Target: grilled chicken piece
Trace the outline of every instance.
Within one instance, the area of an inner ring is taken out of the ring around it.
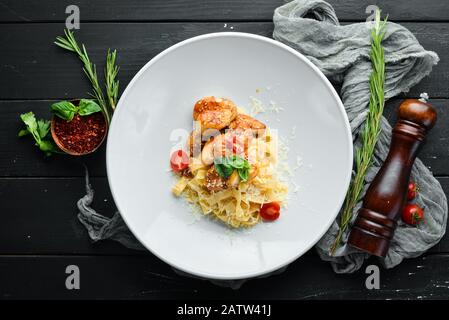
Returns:
[[[263,130],[267,127],[263,123],[247,115],[243,114],[237,114],[236,118],[229,124],[229,128],[235,130],[245,130],[250,129],[256,131]]]
[[[214,166],[211,166],[208,170],[206,174],[205,183],[205,187],[209,192],[213,192],[220,191],[228,188],[226,180],[219,175]]]
[[[212,96],[204,97],[195,104],[193,112],[193,116],[194,120],[200,122],[202,131],[209,129],[213,129],[220,130],[226,127],[234,120],[237,115],[237,107],[231,100],[222,98],[216,98]]]
[[[201,153],[201,158],[202,162],[206,165],[211,165],[214,161],[215,158],[218,158],[223,157],[227,155],[226,142],[225,138],[225,134],[221,134],[212,138],[207,142],[205,143]]]
[[[211,165],[214,161],[214,159],[222,157],[228,157],[234,155],[238,155],[246,159],[248,158],[249,145],[254,137],[254,129],[248,130],[237,130],[228,130],[226,133],[216,136],[204,144],[201,153],[201,158],[202,162],[206,165]]]
[[[195,130],[190,133],[190,134],[187,140],[187,147],[190,153],[189,156],[191,157],[195,157],[201,153],[202,143],[201,138],[201,134],[202,133]]]

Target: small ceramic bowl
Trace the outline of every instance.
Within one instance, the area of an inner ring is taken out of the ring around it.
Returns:
[[[81,153],[77,152],[76,152],[65,147],[55,132],[55,117],[57,116],[53,116],[51,122],[51,134],[53,139],[55,143],[58,147],[59,148],[66,153],[73,156],[81,156],[93,153],[94,152],[100,147],[105,140],[106,137],[108,133],[108,129],[109,125],[105,119],[106,125],[106,129],[103,137],[99,144],[93,149],[89,151]],[[77,100],[71,100],[71,101],[74,105],[78,105],[80,100],[76,99]]]

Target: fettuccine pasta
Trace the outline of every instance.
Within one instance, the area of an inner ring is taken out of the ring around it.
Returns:
[[[203,214],[217,219],[234,228],[255,226],[261,219],[261,209],[265,204],[277,203],[284,204],[287,198],[288,190],[287,185],[280,181],[277,174],[278,159],[277,154],[277,140],[264,125],[263,131],[259,131],[257,135],[244,135],[236,131],[237,125],[246,126],[250,120],[257,121],[256,125],[250,122],[253,127],[261,122],[246,116],[237,124],[231,123],[226,126],[234,129],[226,134],[220,132],[213,140],[216,146],[219,140],[220,147],[227,148],[229,140],[233,140],[231,159],[235,160],[230,165],[226,164],[222,168],[217,161],[217,156],[212,157],[212,164],[206,154],[210,148],[205,145],[201,147],[201,154],[189,156],[188,166],[180,166],[178,171],[177,180],[171,191],[176,196],[185,198],[188,202],[195,205]],[[240,151],[236,146],[236,140],[243,137],[245,141]],[[222,136],[223,142],[218,139]]]

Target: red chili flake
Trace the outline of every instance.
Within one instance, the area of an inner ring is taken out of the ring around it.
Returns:
[[[73,152],[81,154],[87,153],[93,151],[102,141],[106,132],[106,121],[101,111],[87,116],[75,115],[71,122],[55,116],[54,131],[63,147]]]

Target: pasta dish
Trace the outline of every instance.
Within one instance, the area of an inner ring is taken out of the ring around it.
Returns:
[[[170,163],[177,180],[172,189],[173,195],[185,198],[188,202],[198,207],[202,213],[218,219],[227,225],[236,228],[253,226],[260,221],[274,221],[280,216],[280,211],[287,198],[288,188],[279,178],[277,173],[278,155],[278,136],[263,123],[245,113],[230,100],[211,96],[203,98],[194,104],[193,113],[194,127],[188,138],[184,150],[176,150],[171,154]]]

